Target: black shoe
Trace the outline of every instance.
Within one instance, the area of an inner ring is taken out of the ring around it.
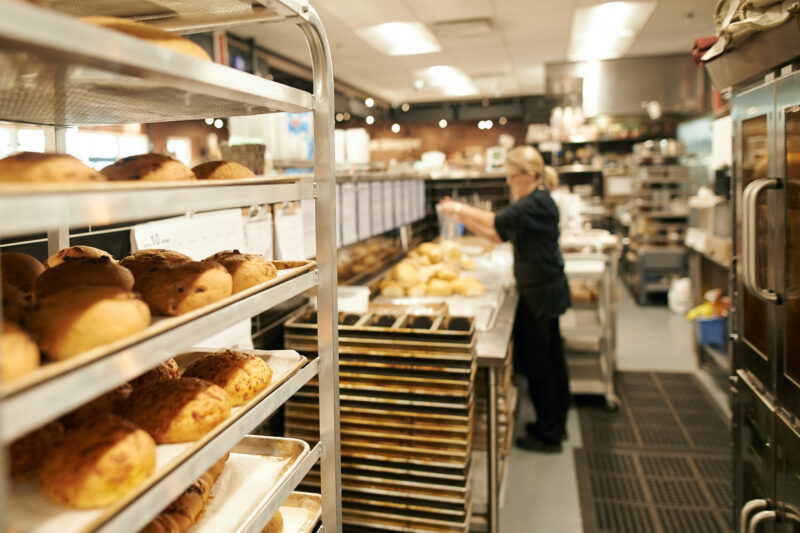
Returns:
[[[561,443],[549,443],[541,440],[533,436],[527,435],[529,436],[518,438],[516,441],[517,447],[525,450],[542,453],[561,453],[563,450]]]
[[[536,422],[531,422],[526,424],[526,431],[527,435],[530,435],[539,438],[538,427]],[[568,439],[568,435],[565,429],[560,438],[562,442]]]

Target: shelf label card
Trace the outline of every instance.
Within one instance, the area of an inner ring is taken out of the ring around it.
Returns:
[[[276,256],[277,260],[295,260],[306,257],[304,247],[304,240],[303,217],[299,203],[276,204],[274,208]]]
[[[274,258],[273,233],[273,221],[272,212],[269,206],[258,206],[251,209],[250,213],[244,217],[245,246],[241,249],[244,253],[261,255],[270,261]]]
[[[383,194],[383,217],[384,221],[383,228],[384,232],[392,230],[395,226],[394,218],[393,187],[392,182],[388,181],[381,182]]]
[[[315,220],[316,210],[315,212],[316,205],[314,199],[301,200],[301,208],[303,224],[304,259],[310,259],[316,256],[316,225]]]
[[[342,212],[342,245],[346,246],[355,242],[358,240],[357,223],[357,212],[356,189],[355,184],[351,182],[342,184],[342,198],[341,202]]]
[[[187,255],[196,260],[201,260],[219,251],[246,248],[244,224],[241,209],[227,209],[218,211],[194,214],[135,225],[130,234],[132,251],[154,248],[161,248],[174,250]]]
[[[373,235],[377,235],[383,233],[384,229],[383,206],[383,190],[380,182],[376,181],[370,183],[371,195],[371,226]]]
[[[406,223],[404,205],[405,201],[404,196],[403,182],[399,180],[391,181],[393,192],[392,191],[395,217],[395,226],[400,227]]]
[[[361,182],[357,184],[358,223],[358,240],[364,240],[372,236],[371,221],[372,216],[371,207],[371,196],[370,183],[366,182]]]

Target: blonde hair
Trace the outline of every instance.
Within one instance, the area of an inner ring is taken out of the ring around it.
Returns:
[[[559,176],[557,171],[553,167],[549,166],[545,166],[544,173],[544,185],[547,190],[552,191],[558,188],[559,182]]]
[[[509,151],[506,156],[505,165],[518,172],[528,173],[532,173],[538,178],[542,176],[545,170],[544,160],[538,151],[530,146],[518,146]]]

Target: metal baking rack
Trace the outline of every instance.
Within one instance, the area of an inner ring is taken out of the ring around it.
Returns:
[[[153,0],[148,2],[69,0],[42,0],[39,6],[21,2],[3,2],[0,6],[0,120],[41,125],[45,130],[45,145],[48,152],[65,153],[67,126],[161,122],[284,112],[313,112],[314,125],[314,179],[263,178],[221,183],[4,184],[0,191],[0,236],[7,238],[46,232],[50,254],[69,245],[71,228],[138,221],[197,211],[315,198],[317,268],[252,295],[86,363],[74,371],[56,375],[9,395],[8,388],[0,389],[0,442],[7,443],[24,430],[17,413],[35,413],[36,424],[56,418],[71,406],[101,394],[215,333],[315,287],[317,292],[319,330],[314,349],[318,357],[169,472],[126,509],[90,530],[123,533],[140,529],[199,476],[284,403],[301,386],[313,378],[323,399],[317,411],[318,442],[272,497],[261,503],[259,513],[249,518],[248,531],[260,531],[276,509],[318,460],[321,466],[322,522],[325,533],[341,532],[341,509],[335,243],[335,191],[333,159],[333,80],[329,44],[318,13],[306,2],[295,0]],[[178,54],[132,37],[85,23],[73,17],[89,15],[119,16],[144,21],[171,31],[187,34],[271,22],[296,24],[308,42],[313,66],[313,92],[302,91],[221,65]],[[0,522],[9,515],[4,510],[7,491],[14,491],[0,460]]]

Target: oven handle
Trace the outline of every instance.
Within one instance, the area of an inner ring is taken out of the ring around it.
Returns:
[[[751,513],[757,510],[769,509],[769,502],[765,499],[754,499],[745,503],[741,509],[740,514],[739,533],[747,533],[747,527]]]
[[[763,522],[770,520],[775,520],[777,517],[777,512],[773,510],[766,510],[755,514],[752,518],[748,527],[747,533],[756,533],[759,525]]]
[[[743,269],[743,281],[746,288],[755,296],[766,303],[779,303],[779,298],[776,292],[769,289],[762,289],[758,284],[757,267],[758,269],[757,252],[758,199],[764,190],[781,188],[781,180],[773,178],[756,179],[746,186],[743,195],[743,230],[742,239],[744,260],[742,261]]]

